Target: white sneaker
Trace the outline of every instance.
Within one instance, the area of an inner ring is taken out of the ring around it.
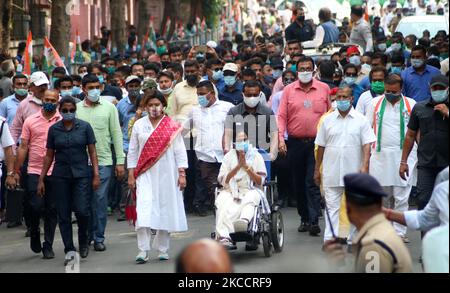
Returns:
[[[166,253],[160,252],[158,256],[158,259],[161,261],[169,260],[169,256],[168,253]]]
[[[236,220],[233,224],[235,233],[236,232],[247,232],[248,228],[248,221],[243,219],[238,219],[240,220]]]
[[[70,263],[75,260],[76,255],[76,251],[69,251],[65,254],[64,265],[65,266],[66,266]]]
[[[147,262],[149,260],[148,253],[147,251],[140,251],[138,255],[136,257],[136,262],[139,264],[143,264]]]

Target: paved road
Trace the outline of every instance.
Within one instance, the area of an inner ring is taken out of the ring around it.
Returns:
[[[142,273],[161,272],[165,273],[174,272],[175,258],[185,245],[197,239],[209,236],[212,229],[213,216],[202,218],[194,216],[188,216],[188,223],[190,230],[185,233],[177,234],[172,236],[170,254],[172,259],[165,262],[156,261],[156,253],[152,252],[150,261],[143,265],[136,265],[134,259],[137,253],[136,238],[133,228],[124,222],[117,222],[113,216],[109,218],[105,244],[108,249],[104,252],[96,252],[92,250],[87,258],[80,261],[80,273],[89,273],[111,272]],[[230,252],[232,257],[236,272],[259,273],[290,272],[302,273],[319,272],[327,272],[328,267],[321,251],[322,237],[311,237],[307,234],[297,232],[298,220],[296,209],[288,208],[282,210],[285,222],[285,247],[282,253],[273,255],[270,259],[265,257],[261,248],[257,251],[247,253],[244,249],[245,243],[238,243],[238,250]],[[63,246],[58,229],[54,245],[55,259],[49,260],[42,259],[42,255],[32,253],[29,247],[29,238],[24,237],[25,231],[24,227],[9,229],[3,223],[0,227],[0,273],[11,272],[46,273],[65,272]],[[415,272],[422,272],[418,260],[420,253],[420,233],[415,231],[408,233],[412,243],[408,244],[413,260]],[[351,268],[352,259],[348,258],[346,270]],[[76,231],[76,225],[74,225],[74,235]],[[321,226],[325,225],[322,220]]]

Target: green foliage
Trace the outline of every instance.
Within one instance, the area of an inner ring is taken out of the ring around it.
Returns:
[[[216,27],[219,23],[220,16],[222,11],[222,8],[224,4],[224,0],[202,0],[202,12],[206,19],[206,23],[208,28],[212,28]]]

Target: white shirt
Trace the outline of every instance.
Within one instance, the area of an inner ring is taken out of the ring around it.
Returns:
[[[325,32],[322,25],[321,27],[321,25],[316,28],[316,31],[314,39],[310,41],[303,42],[302,45],[305,48],[315,48],[320,46],[321,45],[322,45],[325,34]]]
[[[188,121],[193,121],[193,126],[197,131],[197,139],[195,145],[195,149],[198,159],[202,161],[211,163],[218,162],[222,162],[224,154],[223,153],[222,141],[224,130],[226,117],[229,111],[234,105],[228,102],[217,100],[214,104],[208,107],[195,106],[192,110],[188,117]],[[185,126],[189,128],[189,124]]]
[[[441,65],[441,73],[444,75],[446,75],[449,70],[449,58],[447,58],[440,63]]]
[[[4,148],[6,148],[15,144],[9,129],[9,127],[7,123],[5,118],[1,117],[0,118],[0,128],[3,123],[3,131],[0,140],[1,145],[0,150],[0,161],[3,161],[4,159]]]
[[[372,129],[369,123],[364,116],[352,108],[346,117],[342,117],[338,109],[325,117],[317,135],[315,142],[317,145],[325,148],[323,160],[323,178],[322,182],[324,187],[344,187],[343,177],[347,174],[359,172],[362,165],[363,153],[363,145],[373,143],[376,139]]]
[[[435,228],[430,231],[424,236],[422,244],[423,244],[422,250],[424,270],[427,273],[449,273],[449,225],[447,225],[440,227]]]
[[[373,176],[380,182],[381,186],[405,186],[408,184],[415,184],[416,179],[417,147],[415,145],[408,159],[408,165],[410,169],[410,177],[406,181],[401,178],[398,172],[400,164],[402,152],[400,145],[400,101],[393,105],[389,102],[386,102],[386,106],[382,124],[381,139],[381,147],[380,152],[373,148],[369,166],[369,173]],[[375,107],[385,95],[374,98],[369,105],[366,114],[367,119],[373,128],[373,121],[375,113]],[[408,110],[405,103],[403,114],[405,127],[403,132],[406,135],[409,118]],[[412,109],[416,103],[413,99],[406,98]],[[377,121],[377,128],[378,126],[378,119]]]
[[[414,229],[416,230],[427,231],[435,227],[447,225],[449,222],[449,181],[447,180],[435,186],[435,187],[431,196],[430,200],[423,210],[412,210],[404,212],[405,220],[408,228]]]
[[[370,90],[369,90],[362,93],[359,98],[355,109],[356,110],[362,114],[365,115],[368,113],[366,113],[367,109],[373,100],[374,98]]]

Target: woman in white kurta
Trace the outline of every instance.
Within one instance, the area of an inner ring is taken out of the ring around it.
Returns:
[[[170,119],[164,115],[163,108],[166,104],[165,99],[159,92],[154,95],[146,97],[145,106],[149,115],[138,120],[133,127],[128,153],[129,185],[131,190],[136,189],[136,209],[137,215],[136,226],[138,246],[140,252],[136,258],[137,263],[146,263],[150,249],[151,228],[157,231],[153,244],[153,248],[158,250],[160,261],[169,259],[167,252],[169,248],[170,232],[179,232],[187,230],[187,224],[183,201],[182,190],[186,187],[185,170],[188,166],[188,162],[184,143],[179,132],[171,142],[167,149],[151,167],[135,179],[134,173],[148,139],[158,128],[163,119]]]
[[[259,152],[248,143],[246,133],[242,132],[237,135],[236,149],[233,149],[225,155],[221,167],[218,177],[218,180],[224,188],[217,197],[215,201],[216,210],[216,232],[218,240],[227,248],[233,248],[229,233],[247,231],[248,224],[252,221],[255,208],[259,205],[262,191],[260,189],[267,175],[264,159]]]

